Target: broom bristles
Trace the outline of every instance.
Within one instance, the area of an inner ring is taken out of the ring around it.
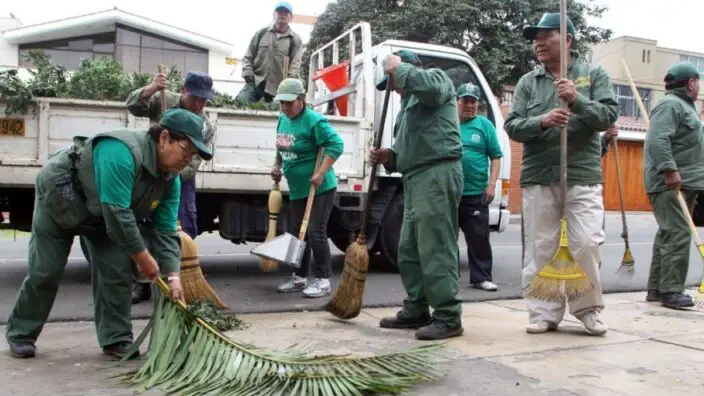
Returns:
[[[575,261],[567,247],[561,246],[556,253],[552,260],[535,276],[526,292],[530,296],[541,300],[559,302],[563,301],[566,299],[570,300],[581,296],[592,290],[594,286],[588,276]]]
[[[227,307],[210,285],[205,278],[200,265],[197,247],[188,234],[180,230],[181,244],[181,269],[180,269],[184,299],[189,304],[199,301],[205,301],[210,300],[219,309],[225,309]]]
[[[324,309],[338,318],[343,319],[351,319],[359,315],[361,310],[366,278],[369,262],[369,256],[366,244],[363,238],[359,238],[346,249],[344,265],[340,283],[334,294],[330,300],[324,307]]]
[[[623,278],[633,278],[635,270],[634,265],[634,259],[632,253],[630,249],[626,249],[620,266],[617,271],[617,275]]]

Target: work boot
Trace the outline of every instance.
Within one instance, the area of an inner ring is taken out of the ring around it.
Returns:
[[[674,309],[677,309],[693,307],[695,305],[692,297],[685,293],[679,292],[669,292],[667,293],[661,293],[661,301],[663,306]]]
[[[557,323],[542,321],[534,323],[531,323],[525,327],[526,332],[530,334],[538,334],[545,333],[549,331],[556,331],[558,327]]]
[[[454,326],[451,326],[443,322],[434,319],[429,325],[422,327],[416,331],[415,335],[418,340],[439,340],[448,338],[461,336],[463,333],[463,329],[461,322]]]
[[[661,295],[659,291],[657,290],[648,290],[646,298],[646,301],[651,302],[657,302],[661,301]]]
[[[390,317],[386,317],[381,319],[379,326],[383,328],[402,329],[419,329],[432,323],[432,318],[429,313],[425,313],[419,317],[415,318],[410,318],[403,314],[403,311],[399,311],[396,316]]]
[[[8,342],[9,346],[12,356],[16,358],[30,358],[35,356],[36,352],[36,348],[34,344],[30,342]]]
[[[133,284],[132,295],[132,304],[137,304],[143,301],[147,301],[151,299],[151,288],[149,283],[143,283],[137,282]]]
[[[603,323],[599,317],[599,314],[595,311],[588,311],[583,315],[577,318],[582,321],[585,327],[585,330],[588,334],[598,336],[604,335],[608,331],[608,327]]]
[[[103,348],[104,354],[114,357],[118,359],[122,359],[127,353],[133,344],[127,341],[123,341],[110,345]],[[140,354],[139,350],[136,350],[130,357],[129,359],[133,359],[138,358]]]

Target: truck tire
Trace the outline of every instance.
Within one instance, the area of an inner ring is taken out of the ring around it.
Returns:
[[[389,204],[381,224],[378,236],[379,245],[381,253],[384,259],[383,270],[394,272],[398,272],[398,248],[400,239],[401,227],[403,219],[404,205],[404,196],[403,192],[397,192],[394,196]]]

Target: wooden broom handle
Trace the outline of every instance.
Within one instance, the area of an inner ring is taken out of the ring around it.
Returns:
[[[311,181],[307,203],[301,225],[299,233],[299,239],[304,241],[306,234],[309,221],[309,217],[317,188]],[[324,151],[323,147],[320,147],[318,153],[315,169],[313,174],[315,174],[321,165],[322,164],[323,152]]]
[[[566,44],[566,16],[566,0],[560,0],[560,78],[567,78],[567,61],[568,63]],[[563,215],[566,216],[567,178],[567,145],[567,127],[566,125],[561,128],[561,173],[560,184],[563,203]],[[561,99],[561,109],[568,109],[568,103],[563,99]]]
[[[160,99],[162,113],[166,111],[168,108],[167,98],[166,93],[166,88],[164,88],[160,90],[161,94],[161,101]],[[158,65],[158,72],[162,74],[163,70],[162,65]]]
[[[358,238],[361,242],[366,241],[366,234],[371,208],[371,201],[373,190],[375,184],[378,164],[373,164],[371,167],[371,172],[368,184],[367,193],[361,226]],[[377,134],[375,135],[374,148],[379,149],[381,145],[384,130],[391,90],[390,85],[392,85],[387,83],[382,112]]]

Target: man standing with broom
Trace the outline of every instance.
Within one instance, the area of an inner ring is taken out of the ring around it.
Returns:
[[[644,170],[645,185],[659,228],[654,241],[646,301],[660,301],[663,306],[675,309],[695,306],[692,298],[684,292],[689,263],[691,236],[687,222],[683,214],[691,217],[691,213],[682,213],[677,197],[680,191],[691,211],[697,197],[704,189],[704,139],[702,135],[702,123],[698,116],[694,102],[699,96],[699,71],[690,63],[682,61],[669,69],[664,80],[667,92],[652,110],[649,127],[645,137]]]
[[[398,265],[407,295],[401,311],[395,316],[383,318],[380,323],[382,328],[417,329],[416,338],[424,340],[436,340],[463,335],[461,319],[462,306],[459,298],[458,249],[458,207],[462,191],[462,147],[460,139],[457,108],[453,83],[444,71],[436,68],[424,70],[417,54],[406,50],[388,56],[384,61],[384,78],[376,87],[384,91],[388,85],[402,97],[401,110],[398,114],[394,128],[395,142],[391,149],[371,149],[370,162],[383,164],[388,171],[403,172],[404,200],[404,214],[398,253]],[[430,306],[435,310],[431,316],[429,310]]]
[[[205,121],[203,133],[205,143],[212,151],[216,131],[212,124],[205,118],[204,109],[208,101],[214,97],[212,78],[208,74],[200,72],[188,72],[180,94],[166,91],[167,82],[166,77],[161,71],[155,75],[152,83],[131,93],[126,100],[126,107],[131,114],[137,117],[148,117],[151,122],[157,122],[162,112],[162,93],[166,92],[166,108],[180,108],[188,110],[202,117]],[[181,188],[179,212],[179,221],[184,232],[189,235],[191,239],[195,239],[198,234],[197,222],[195,174],[203,159],[196,155],[181,173]],[[150,284],[145,278],[135,280],[132,297],[133,303],[149,300],[151,293]]]
[[[526,27],[522,35],[533,42],[533,47],[541,67],[522,76],[517,85],[512,108],[505,125],[510,138],[524,145],[521,174],[523,220],[525,250],[522,283],[529,312],[529,324],[525,330],[530,333],[541,333],[556,329],[565,314],[566,300],[546,301],[529,296],[526,292],[533,279],[550,260],[557,248],[560,237],[561,210],[565,204],[569,238],[576,260],[586,273],[594,286],[588,293],[570,301],[570,312],[582,321],[588,334],[603,335],[608,330],[599,317],[599,312],[604,308],[599,274],[600,244],[603,239],[603,178],[600,159],[601,149],[599,131],[607,130],[616,122],[619,112],[610,77],[600,66],[586,63],[573,52],[567,58],[568,72],[566,78],[559,79],[560,63],[560,13],[546,13],[536,26]],[[559,183],[561,177],[560,156],[561,137],[560,128],[567,127],[569,153],[567,187],[565,202],[561,199]],[[567,18],[566,51],[571,50],[575,32],[574,24]],[[568,109],[558,108],[560,99],[567,101]]]

